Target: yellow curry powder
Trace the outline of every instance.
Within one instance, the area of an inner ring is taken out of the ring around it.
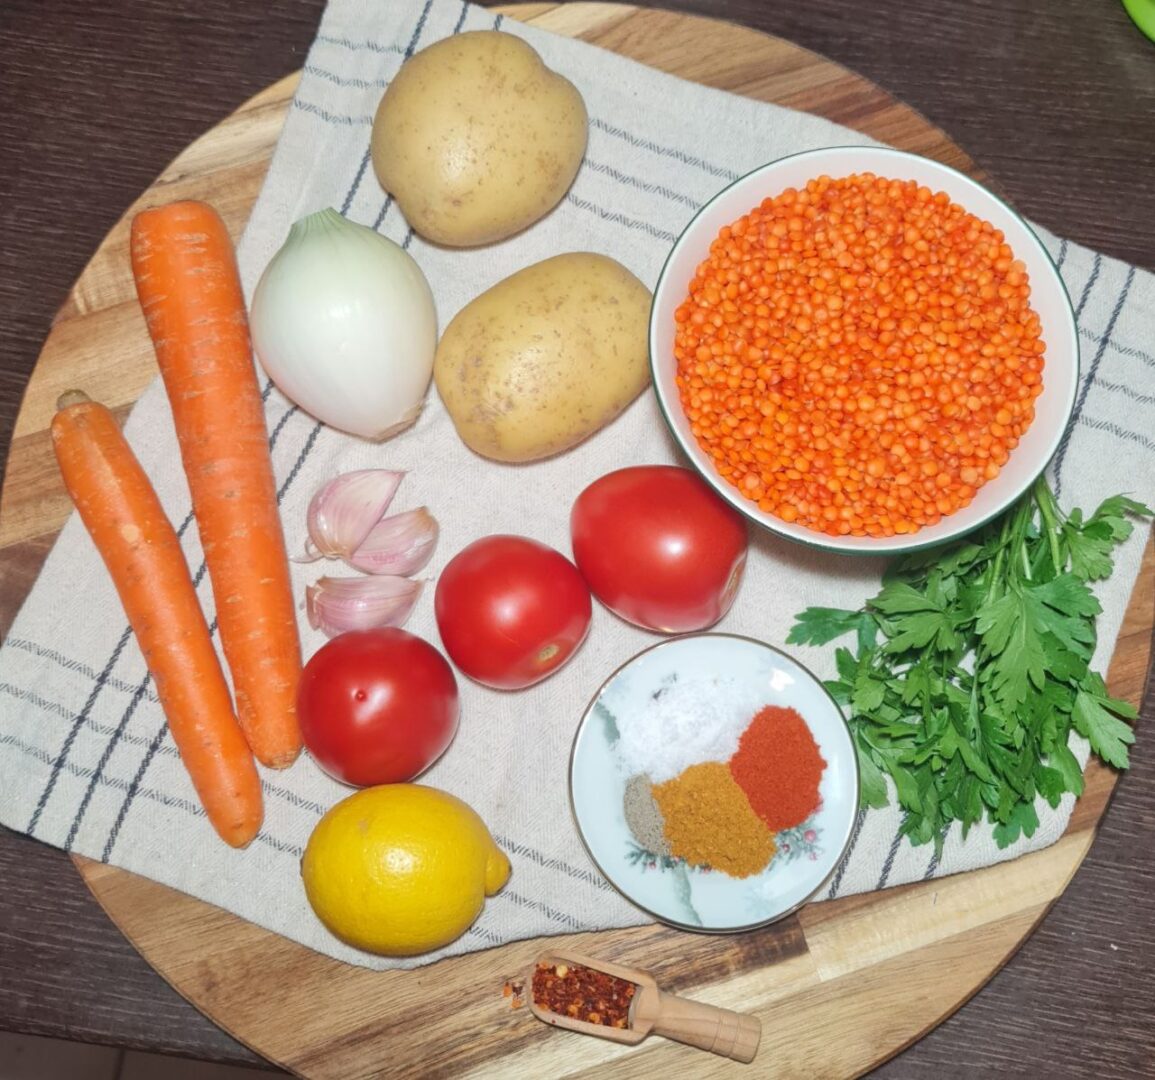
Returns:
[[[694,865],[706,864],[737,878],[747,877],[764,870],[775,854],[776,847],[772,834],[753,809],[745,793],[735,780],[728,766],[719,762],[707,762],[688,767],[679,776],[653,787],[653,795],[664,820],[664,832],[672,854]]]

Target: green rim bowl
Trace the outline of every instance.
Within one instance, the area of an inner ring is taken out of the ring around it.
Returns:
[[[661,271],[654,294],[649,329],[650,362],[657,399],[672,434],[691,464],[721,497],[754,522],[777,535],[816,548],[852,554],[881,555],[901,553],[940,545],[977,529],[1014,503],[1044,470],[1059,446],[1072,414],[1079,375],[1079,345],[1073,306],[1056,266],[1036,234],[1008,204],[959,171],[921,156],[888,148],[845,146],[798,153],[761,166],[726,187],[697,212],[675,243]],[[834,537],[790,523],[762,511],[717,473],[711,458],[697,445],[679,399],[674,355],[675,311],[687,295],[689,284],[721,228],[789,187],[799,188],[820,175],[839,177],[866,172],[897,180],[912,180],[948,197],[1001,231],[1016,257],[1025,263],[1031,286],[1031,304],[1039,316],[1045,345],[1044,388],[1035,403],[1035,418],[995,480],[985,483],[968,506],[913,534],[884,537]]]

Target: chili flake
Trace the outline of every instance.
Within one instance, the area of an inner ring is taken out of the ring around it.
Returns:
[[[555,965],[538,964],[534,973],[532,985],[533,1001],[540,1007],[556,1014],[585,1022],[623,1029],[627,1028],[630,1004],[637,990],[636,984],[586,966],[560,963]]]

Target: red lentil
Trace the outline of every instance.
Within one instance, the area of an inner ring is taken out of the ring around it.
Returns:
[[[837,179],[823,176],[769,199],[720,231],[675,314],[679,393],[694,436],[724,478],[767,513],[831,535],[884,536],[914,532],[966,506],[983,484],[996,477],[1034,417],[1034,400],[1042,390],[1043,350],[1038,316],[1031,307],[1028,275],[998,229],[926,187],[864,173]]]
[[[629,981],[583,965],[571,964],[550,965],[539,963],[535,969],[532,982],[533,1001],[538,1006],[556,1014],[591,1023],[622,1029],[627,1028],[629,1008],[638,986]]]

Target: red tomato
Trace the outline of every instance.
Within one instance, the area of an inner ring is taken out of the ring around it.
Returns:
[[[497,689],[519,689],[536,683],[563,665],[577,649],[587,633],[592,607],[589,590],[574,565],[557,551],[534,540],[512,535],[494,535],[477,540],[458,553],[442,572],[436,588],[435,613],[443,644],[452,661],[470,678]]]
[[[303,741],[319,765],[334,778],[357,787],[408,781],[425,771],[446,750],[457,729],[459,713],[458,689],[451,667],[436,649],[421,638],[398,628],[346,632],[336,637],[315,653],[305,666],[298,691],[298,715]]]
[[[575,562],[596,597],[619,616],[642,627],[667,633],[697,631],[713,625],[727,612],[735,596],[746,562],[747,534],[744,519],[691,470],[671,466],[639,466],[617,470],[594,481],[578,497],[571,511],[571,534]]]

